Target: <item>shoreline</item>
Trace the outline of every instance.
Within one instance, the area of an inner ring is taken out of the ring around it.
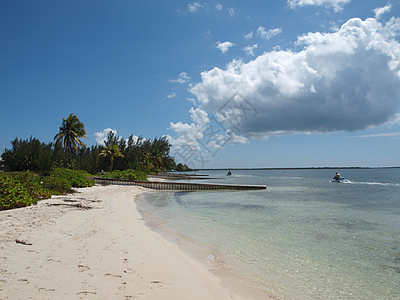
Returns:
[[[37,205],[12,210],[0,211],[0,246],[1,252],[0,263],[0,292],[5,299],[137,299],[247,299],[246,295],[228,287],[222,277],[215,275],[215,266],[207,266],[186,253],[176,244],[168,240],[148,226],[139,211],[135,198],[147,190],[139,187],[123,186],[96,186],[90,188],[78,189],[76,193],[63,196],[54,196],[50,199],[40,201]]]
[[[136,198],[137,207],[139,212],[142,216],[145,223],[150,229],[158,234],[164,239],[178,246],[180,250],[192,258],[201,263],[202,266],[221,280],[221,285],[236,294],[248,299],[260,300],[277,299],[281,299],[277,295],[273,295],[264,284],[260,284],[258,279],[249,277],[239,273],[235,270],[220,257],[215,255],[209,247],[209,246],[184,235],[179,232],[172,229],[165,225],[165,220],[154,211],[158,201],[163,202],[167,197],[167,202],[173,201],[175,192],[171,191],[149,191],[147,190]],[[166,205],[161,203],[161,206]]]

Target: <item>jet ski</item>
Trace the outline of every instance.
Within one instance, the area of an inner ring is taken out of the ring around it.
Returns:
[[[338,173],[336,173],[336,174],[331,180],[331,182],[339,182],[337,183],[349,182],[349,180],[347,180]]]
[[[331,182],[336,182],[341,183],[346,181],[348,180],[346,180],[342,177],[340,178],[333,178],[332,177]]]

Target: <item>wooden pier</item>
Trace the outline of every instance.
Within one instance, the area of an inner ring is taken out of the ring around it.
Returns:
[[[266,186],[262,185],[231,185],[221,184],[199,183],[191,183],[163,181],[141,181],[135,180],[115,179],[99,177],[92,177],[95,183],[100,184],[125,185],[139,186],[152,189],[161,190],[193,191],[208,190],[249,190],[266,189]]]

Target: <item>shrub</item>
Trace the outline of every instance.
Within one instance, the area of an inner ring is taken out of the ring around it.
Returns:
[[[124,179],[137,180],[147,180],[147,175],[145,172],[131,169],[127,169],[129,170],[120,171],[122,170],[116,170],[111,172],[107,172],[105,175],[106,178]]]
[[[27,189],[19,182],[15,178],[1,174],[0,177],[0,210],[3,210],[28,206],[37,203],[37,199],[34,198],[29,194]]]
[[[73,192],[72,187],[84,187],[93,186],[94,182],[86,177],[91,174],[81,171],[79,171],[59,168],[54,170],[50,176],[40,176],[31,172],[6,172],[0,174],[0,210],[10,209],[32,205],[37,203],[38,200],[49,198],[54,194],[63,194]]]
[[[94,181],[87,178],[90,174],[84,171],[74,170],[62,168],[57,168],[52,171],[51,176],[56,177],[62,178],[68,181],[69,184],[73,187],[78,187],[76,188],[85,187],[89,187],[94,185]]]
[[[41,182],[44,188],[50,190],[51,194],[59,195],[73,192],[71,185],[65,178],[50,176],[45,176],[41,178]]]
[[[39,200],[42,199],[50,198],[51,194],[50,190],[44,187],[41,182],[41,178],[36,174],[31,172],[26,171],[28,172],[12,172],[7,174],[17,180],[20,184],[24,186],[28,192],[30,196],[34,198]]]

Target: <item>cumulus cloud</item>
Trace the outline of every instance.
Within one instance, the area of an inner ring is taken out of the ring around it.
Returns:
[[[216,7],[217,10],[222,10],[223,9],[223,5],[221,4],[217,4]]]
[[[390,4],[386,5],[386,6],[374,9],[373,12],[375,13],[375,17],[376,19],[380,19],[381,16],[386,13],[390,12],[390,11],[392,8],[392,4]]]
[[[256,32],[260,37],[268,40],[280,34],[283,31],[279,28],[278,28],[266,30],[264,27],[260,26],[257,30]]]
[[[171,79],[170,82],[182,84],[184,84],[190,81],[190,78],[186,72],[182,72],[178,75],[180,76],[176,79]]]
[[[218,48],[224,55],[229,49],[229,48],[233,46],[234,44],[232,42],[226,41],[228,42],[222,42],[224,43],[218,42],[216,44],[216,48]]]
[[[200,108],[190,108],[190,115],[193,121],[191,124],[179,122],[175,123],[171,122],[169,129],[171,129],[177,133],[179,137],[175,138],[168,135],[167,137],[172,145],[171,152],[186,164],[193,168],[203,168],[207,160],[206,161],[208,155],[215,156],[226,144],[239,143],[246,143],[247,139],[244,137],[233,132],[229,129],[217,118],[213,116],[210,118],[207,112]]]
[[[252,44],[254,45],[250,45],[246,46],[243,50],[247,53],[246,54],[254,56],[254,50],[258,48],[258,45],[256,44]]]
[[[394,118],[398,112],[400,85],[400,44],[397,39],[400,33],[400,18],[392,18],[385,24],[373,18],[365,20],[354,18],[344,23],[338,31],[331,33],[309,33],[298,37],[296,44],[301,50],[276,50],[264,53],[248,63],[238,60],[233,60],[223,69],[217,67],[201,73],[201,81],[192,87],[190,91],[197,99],[198,107],[191,112],[193,121],[191,124],[177,123],[170,126],[180,137],[180,143],[188,139],[192,145],[196,146],[196,134],[201,138],[207,123],[213,116],[226,130],[225,136],[242,137],[242,143],[246,139],[267,138],[272,135],[361,130],[384,124]]]
[[[178,138],[176,139],[169,137],[170,142],[174,145],[176,151],[180,152],[184,152],[184,147],[188,147],[194,150],[201,150],[197,141],[203,139],[204,128],[207,126],[210,121],[207,113],[199,108],[191,108],[190,115],[193,121],[191,124],[184,123],[180,122],[176,123],[170,123],[170,128],[178,134]]]
[[[108,136],[109,132],[113,132],[114,135],[117,136],[117,130],[109,128],[107,128],[100,132],[96,132],[95,135],[96,143],[101,146],[105,146],[105,141],[107,141],[107,134]]]
[[[102,131],[98,132],[95,133],[95,137],[97,145],[104,146],[105,146],[105,141],[106,143],[108,135],[111,131],[114,135],[114,136],[118,138],[118,140],[119,141],[123,140],[124,139],[120,136],[118,137],[117,132],[117,130],[109,128],[107,128]],[[139,138],[138,136],[132,135],[133,140],[134,144]],[[130,139],[125,139],[125,142],[128,143],[128,140]],[[142,138],[142,140],[147,140],[143,138]]]
[[[293,8],[305,6],[309,5],[310,6],[323,6],[333,8],[335,12],[341,11],[347,3],[351,2],[351,0],[288,0],[287,2],[291,8]]]

